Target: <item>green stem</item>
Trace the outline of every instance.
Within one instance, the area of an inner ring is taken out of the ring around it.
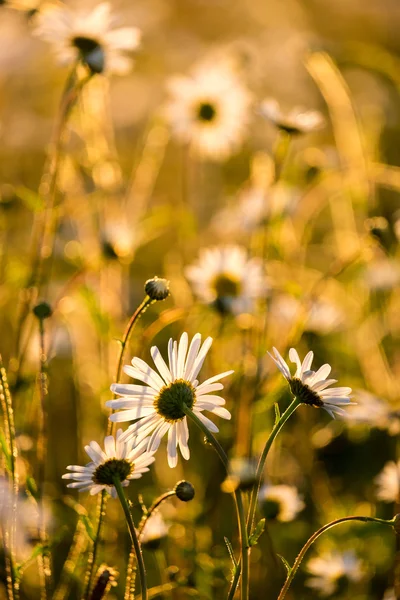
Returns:
[[[259,460],[256,472],[256,482],[253,487],[251,495],[247,524],[250,534],[253,527],[257,502],[263,474],[266,460],[270,449],[276,437],[286,422],[295,411],[301,403],[298,399],[294,398],[294,399],[287,409],[281,416],[277,423],[274,426],[267,440]]]
[[[118,383],[120,382],[126,349],[130,339],[134,326],[140,317],[154,301],[152,300],[146,295],[143,301],[132,315],[125,331],[121,344],[117,366],[115,382]],[[106,499],[103,493],[98,503],[98,515],[99,513],[96,535],[93,544],[92,560],[88,566],[86,577],[87,583],[84,596],[85,600],[89,598],[91,584],[93,577],[97,552],[105,509]],[[112,434],[114,424],[108,420],[106,436]]]
[[[107,499],[106,493],[103,489],[100,498],[98,505],[98,519],[96,532],[92,550],[91,554],[88,560],[88,565],[86,571],[85,579],[86,583],[85,591],[83,597],[84,600],[88,599],[90,594],[91,586],[95,568],[98,549],[100,538],[101,528],[105,511]]]
[[[125,600],[131,600],[134,595],[135,571],[135,552],[131,550],[128,561],[127,574],[125,585],[125,592],[124,596]],[[139,524],[138,529],[139,541],[140,541],[144,529],[148,520],[156,509],[167,499],[176,495],[175,489],[163,494],[155,500],[148,510],[143,516]]]
[[[132,542],[135,550],[139,572],[139,576],[141,584],[141,594],[142,600],[148,600],[147,584],[146,579],[146,573],[141,549],[134,525],[129,507],[119,478],[115,477],[114,480],[114,485],[119,499],[124,512]]]
[[[236,567],[233,576],[228,594],[227,599],[228,600],[233,600],[239,581],[241,573],[241,562],[239,562]]]
[[[241,582],[241,600],[248,600],[249,596],[249,545],[245,514],[242,496],[240,489],[236,489],[234,493],[237,507],[239,526],[241,546],[242,577]],[[184,404],[182,407],[186,415],[197,425],[214,448],[227,471],[229,470],[229,462],[226,454],[219,442],[191,409]]]
[[[44,512],[44,495],[46,468],[46,461],[48,437],[48,395],[47,358],[45,346],[45,340],[44,319],[40,318],[39,321],[40,346],[40,364],[39,381],[40,403],[39,433],[37,443],[38,475],[38,485],[39,527],[39,538],[44,549],[47,542],[47,536]],[[40,580],[41,578],[41,598],[44,600],[51,597],[51,558],[48,550],[44,550],[38,557]]]
[[[283,600],[291,584],[302,561],[307,551],[316,540],[326,531],[335,526],[345,522],[351,521],[370,522],[374,522],[392,526],[394,525],[396,517],[390,521],[371,517],[359,516],[349,516],[332,521],[321,528],[311,536],[301,550],[288,574],[286,581],[279,595],[278,600]]]
[[[129,342],[134,326],[139,318],[155,300],[152,300],[147,294],[144,299],[133,314],[128,324],[124,334],[123,339],[121,343],[121,347],[116,373],[116,384],[120,381],[125,356],[126,348]]]
[[[146,514],[144,514],[141,520],[138,528],[139,539],[143,531],[148,520],[156,509],[165,501],[170,498],[176,495],[175,490],[170,490],[157,498],[149,508]]]

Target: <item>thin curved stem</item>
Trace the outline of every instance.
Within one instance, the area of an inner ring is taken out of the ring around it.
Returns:
[[[266,460],[270,449],[276,437],[286,422],[295,411],[301,403],[298,399],[294,398],[294,399],[285,412],[283,413],[278,421],[273,428],[267,440],[257,466],[256,475],[256,482],[253,487],[251,494],[250,505],[248,515],[247,523],[249,534],[254,524],[254,520],[258,497]]]
[[[249,596],[249,545],[247,528],[242,496],[241,491],[237,488],[234,492],[237,508],[241,546],[242,577],[241,582],[241,596],[242,600],[248,600]],[[218,441],[192,410],[183,403],[182,409],[185,413],[200,429],[203,432],[207,439],[213,446],[227,471],[229,470],[229,463],[227,455]],[[240,572],[238,578],[240,577]]]
[[[130,339],[134,326],[140,317],[154,301],[147,295],[132,315],[127,326],[121,343],[116,372],[115,382],[119,383],[121,378],[126,349]],[[83,598],[85,599],[89,598],[91,584],[93,577],[97,552],[105,509],[106,502],[106,498],[103,493],[98,503],[98,514],[99,514],[95,539],[94,538],[93,546],[92,559],[88,567],[86,578],[87,584]],[[106,436],[110,435],[113,431],[114,424],[108,420]]]
[[[144,514],[140,522],[138,529],[139,535],[139,540],[145,527],[148,520],[156,509],[165,501],[170,498],[176,495],[175,490],[170,490],[157,498],[149,508],[146,514]]]
[[[126,518],[128,528],[135,551],[141,585],[141,594],[142,600],[148,600],[146,573],[142,553],[138,537],[134,525],[129,507],[119,478],[115,477],[114,480],[114,485]]]
[[[122,373],[122,369],[125,356],[126,348],[129,342],[134,326],[138,319],[147,309],[156,300],[152,300],[147,294],[144,299],[133,314],[126,328],[121,344],[121,348],[118,361],[115,380],[117,384],[120,380]]]
[[[135,574],[135,551],[132,549],[129,555],[127,571],[127,575],[125,583],[125,592],[124,596],[125,600],[131,600],[134,596]],[[176,495],[175,490],[171,490],[163,494],[155,500],[148,510],[143,516],[138,527],[138,533],[139,541],[141,541],[142,535],[147,522],[155,510],[166,500]]]
[[[362,516],[351,516],[345,517],[333,521],[325,525],[312,535],[300,551],[292,567],[289,572],[284,585],[279,595],[278,600],[283,600],[285,596],[307,551],[316,540],[326,531],[333,527],[342,523],[351,521],[368,522],[373,522],[393,526],[396,518],[389,520],[390,521],[377,518]]]
[[[106,492],[103,490],[101,494],[100,499],[98,505],[98,516],[97,527],[95,537],[91,554],[89,558],[89,563],[87,567],[85,577],[86,583],[85,591],[82,599],[86,600],[89,598],[96,562],[102,524],[103,518],[104,517],[107,500]]]

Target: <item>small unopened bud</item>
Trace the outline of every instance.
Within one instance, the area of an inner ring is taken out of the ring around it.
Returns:
[[[180,572],[180,570],[178,566],[172,565],[167,568],[166,573],[169,580],[169,581],[174,582],[176,581]]]
[[[169,288],[169,281],[165,279],[155,276],[151,279],[147,280],[145,284],[145,293],[153,300],[159,301],[164,300],[168,297],[170,293]]]
[[[195,490],[193,485],[189,481],[183,480],[176,484],[175,488],[174,488],[176,495],[181,501],[186,502],[190,501],[194,498],[195,494]]]
[[[38,319],[43,320],[50,317],[52,314],[52,310],[49,304],[48,303],[43,301],[39,303],[33,308],[33,312]]]

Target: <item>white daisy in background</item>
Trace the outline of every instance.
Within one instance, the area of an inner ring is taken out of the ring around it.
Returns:
[[[168,345],[168,367],[156,346],[151,348],[151,355],[159,374],[138,357],[133,358],[131,366],[125,366],[124,370],[127,375],[147,385],[125,384],[113,384],[110,389],[122,398],[106,402],[107,407],[123,410],[110,416],[110,420],[115,422],[138,421],[130,426],[123,436],[127,439],[137,436],[137,442],[150,435],[148,449],[153,452],[157,450],[164,435],[168,434],[168,465],[175,468],[178,459],[177,450],[178,445],[182,455],[187,461],[190,456],[188,443],[189,433],[186,415],[182,407],[185,405],[192,410],[208,429],[214,433],[219,431],[216,425],[203,414],[204,409],[224,419],[231,419],[230,413],[223,407],[225,400],[214,393],[224,388],[218,381],[234,372],[228,371],[210,378],[199,385],[197,377],[213,341],[209,336],[201,346],[201,336],[198,332],[193,338],[189,346],[187,332],[181,335],[179,343],[170,339]]]
[[[307,570],[313,576],[305,582],[307,586],[317,591],[323,596],[328,596],[337,591],[343,579],[354,582],[360,581],[364,577],[364,572],[361,560],[351,551],[341,553],[334,550],[334,552],[326,552],[316,557],[310,559],[307,564]]]
[[[260,489],[259,496],[259,501],[262,512],[267,519],[275,519],[281,522],[289,522],[295,519],[297,515],[306,507],[302,497],[298,492],[297,487],[286,485],[265,485]]]
[[[14,546],[15,553],[18,561],[25,561],[30,557],[35,546],[39,542],[38,533],[40,522],[44,521],[46,532],[51,527],[53,518],[51,512],[47,506],[40,508],[34,498],[19,494],[16,501],[16,512]],[[0,477],[0,528],[3,533],[8,530],[10,532],[14,519],[14,497],[12,489],[12,482]]]
[[[206,158],[221,160],[226,158],[239,148],[243,141],[249,123],[251,96],[240,80],[238,73],[230,60],[220,60],[214,63],[209,62],[199,65],[187,76],[173,76],[167,83],[169,98],[165,107],[165,115],[170,124],[173,133],[180,141],[188,144],[194,153]]]
[[[314,354],[310,351],[306,356],[302,363],[296,350],[292,347],[289,352],[289,358],[297,367],[294,376],[292,376],[288,365],[276,348],[273,348],[274,356],[268,352],[289,384],[292,394],[300,401],[305,404],[320,408],[324,408],[334,419],[336,414],[342,416],[347,416],[342,407],[351,405],[356,403],[350,401],[349,396],[352,391],[350,387],[341,387],[326,389],[338,381],[334,379],[327,379],[331,371],[331,365],[325,364],[316,371],[311,371],[311,366]]]
[[[111,12],[111,5],[107,2],[102,2],[92,9],[84,9],[74,10],[65,5],[53,3],[45,4],[36,16],[34,34],[53,45],[56,54],[60,62],[65,65],[72,64],[79,59],[89,67],[93,73],[103,73],[101,72],[124,74],[128,72],[132,65],[132,60],[126,54],[137,49],[140,43],[141,32],[135,27],[124,27],[116,28],[118,20]]]
[[[271,122],[278,128],[292,135],[296,135],[304,133],[308,133],[320,129],[325,125],[325,121],[321,113],[312,110],[306,111],[299,108],[294,108],[285,114],[281,109],[278,102],[275,99],[269,98],[263,101],[259,107],[259,111],[261,115]]]
[[[205,303],[215,303],[215,306],[223,312],[231,312],[236,315],[253,311],[255,300],[266,294],[266,283],[261,260],[257,258],[248,258],[246,249],[240,246],[228,245],[219,247],[212,247],[201,250],[198,263],[185,268],[185,274],[190,282],[197,297]]]
[[[400,460],[396,463],[393,461],[387,462],[383,469],[374,480],[378,488],[376,495],[378,499],[387,502],[394,502],[398,503],[400,500]]]
[[[155,459],[152,452],[147,450],[147,439],[138,444],[134,444],[134,439],[126,440],[122,437],[123,431],[119,429],[115,437],[110,435],[104,438],[104,452],[97,442],[93,441],[84,447],[86,452],[92,461],[84,466],[67,466],[69,473],[62,475],[63,479],[76,480],[66,486],[70,488],[75,488],[81,491],[89,491],[93,495],[105,490],[115,498],[117,494],[113,482],[116,476],[124,487],[128,486],[131,480],[141,478],[143,474],[149,470],[148,466],[153,463]]]
[[[246,490],[250,490],[256,482],[256,473],[258,460],[252,457],[248,458],[242,457],[238,457],[230,459],[228,474],[226,478],[221,485],[221,489],[226,493],[232,493],[237,489]]]
[[[347,412],[348,419],[347,421],[349,425],[354,425],[365,424],[372,427],[387,431],[391,435],[397,435],[400,431],[400,411],[396,409],[382,399],[364,390],[356,390],[357,404]]]
[[[160,512],[154,512],[149,518],[146,522],[139,539],[142,545],[150,549],[156,549],[163,538],[165,538],[168,534],[169,528]]]

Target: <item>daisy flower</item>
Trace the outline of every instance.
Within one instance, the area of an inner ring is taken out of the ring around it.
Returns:
[[[307,562],[307,570],[313,576],[305,582],[307,586],[312,588],[324,596],[329,596],[338,590],[341,580],[345,578],[350,581],[357,582],[361,580],[364,574],[361,561],[352,551],[342,552],[327,552],[311,559]]]
[[[124,433],[127,439],[137,436],[137,442],[150,435],[148,450],[152,452],[157,450],[163,436],[168,434],[168,463],[171,468],[177,465],[177,447],[179,446],[182,455],[187,461],[190,456],[188,443],[189,433],[186,415],[183,409],[184,404],[191,409],[211,432],[219,432],[217,426],[203,414],[204,409],[227,420],[231,418],[230,413],[223,407],[225,400],[214,393],[224,388],[219,380],[234,372],[228,371],[210,378],[199,385],[197,378],[213,339],[209,336],[201,346],[201,336],[198,332],[193,338],[189,346],[187,332],[181,335],[179,343],[170,339],[168,346],[168,367],[156,346],[151,348],[151,355],[157,369],[158,373],[139,358],[133,358],[131,366],[125,366],[124,370],[127,375],[142,382],[147,385],[127,384],[112,384],[111,389],[120,399],[108,401],[105,406],[123,411],[110,415],[110,420],[116,422],[137,421]]]
[[[261,261],[257,258],[248,258],[245,247],[230,245],[218,247],[213,247],[202,250],[197,263],[186,268],[185,273],[192,286],[197,297],[205,303],[213,303],[222,312],[231,312],[236,315],[252,311],[256,299],[261,297],[266,292],[266,285]]]
[[[173,133],[179,141],[189,144],[194,153],[205,158],[220,160],[227,158],[241,145],[246,132],[250,115],[249,111],[251,99],[250,94],[241,82],[237,73],[230,61],[218,61],[214,63],[209,63],[198,66],[187,76],[173,76],[168,83],[169,98],[165,107],[165,115],[170,124]]]
[[[141,478],[143,474],[149,470],[148,466],[153,463],[155,459],[152,452],[147,450],[147,440],[143,440],[140,444],[134,444],[134,440],[125,440],[122,436],[123,432],[119,428],[115,438],[111,435],[104,438],[104,452],[95,440],[85,446],[85,450],[92,461],[84,466],[67,466],[69,473],[62,475],[63,479],[76,480],[66,486],[70,488],[75,488],[81,491],[89,491],[93,495],[105,490],[115,498],[117,494],[114,484],[115,476],[120,480],[123,487],[128,486],[131,480]]]
[[[399,502],[400,498],[400,460],[396,463],[393,461],[387,462],[383,469],[374,480],[378,487],[377,494],[377,498],[385,502]]]
[[[131,68],[132,62],[125,54],[138,48],[140,41],[140,32],[137,28],[129,27],[116,28],[117,20],[111,13],[111,5],[107,2],[102,2],[91,10],[86,9],[74,10],[67,6],[53,3],[45,4],[36,16],[34,34],[53,45],[56,54],[60,62],[65,65],[72,64],[79,59],[89,67],[93,73],[104,73],[102,72],[124,74]]]
[[[296,364],[296,373],[292,376],[288,365],[276,348],[273,348],[274,356],[268,352],[289,384],[292,394],[301,402],[319,408],[324,408],[334,419],[336,414],[344,417],[346,414],[342,407],[351,405],[356,403],[350,401],[349,396],[352,392],[352,388],[346,387],[328,388],[333,384],[338,382],[334,379],[327,379],[331,371],[331,365],[325,364],[315,372],[311,370],[314,353],[309,351],[302,363],[297,352],[293,347],[289,352],[289,357],[292,363]]]
[[[322,114],[317,111],[305,111],[296,107],[287,113],[284,113],[281,109],[278,102],[274,99],[268,98],[261,103],[259,110],[260,114],[275,125],[278,129],[282,130],[291,135],[296,135],[317,130],[323,127],[325,122]]]
[[[269,519],[275,519],[281,522],[289,522],[295,519],[298,513],[304,509],[305,505],[301,496],[296,487],[287,485],[266,485],[261,488],[259,495],[259,501],[265,516]]]

